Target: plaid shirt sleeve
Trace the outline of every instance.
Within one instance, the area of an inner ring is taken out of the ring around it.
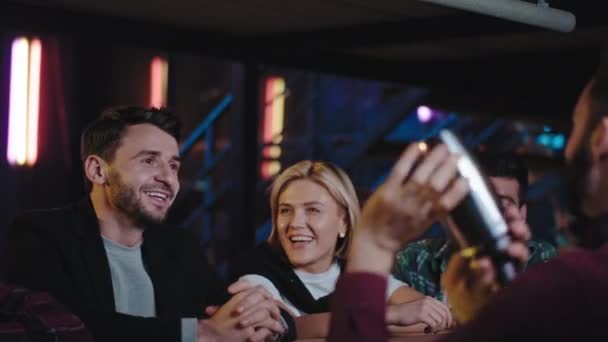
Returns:
[[[396,278],[404,282],[414,289],[424,294],[435,298],[444,302],[445,296],[440,285],[441,274],[445,271],[451,252],[450,248],[445,245],[445,240],[441,239],[425,239],[411,243],[405,248],[397,254],[393,273]],[[530,254],[528,262],[525,267],[526,269],[533,265],[543,263],[558,255],[556,248],[546,242],[530,240],[528,244],[530,250]]]
[[[536,264],[544,263],[554,257],[558,255],[557,249],[549,243],[543,241],[539,241],[529,240],[528,245],[530,252],[529,259],[525,269]]]
[[[437,253],[442,254],[440,250],[443,245],[440,241],[433,239],[427,239],[410,243],[408,246],[397,254],[393,273],[396,278],[404,282],[414,289],[424,294],[435,298],[439,300],[443,300],[443,294],[440,287],[440,279],[442,272],[442,263],[443,259],[440,254],[439,258]]]

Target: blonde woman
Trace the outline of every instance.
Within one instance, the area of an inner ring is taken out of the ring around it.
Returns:
[[[272,218],[272,230],[267,242],[241,257],[235,264],[233,276],[263,287],[291,312],[296,319],[297,333],[299,338],[326,336],[329,322],[329,302],[337,281],[342,271],[353,232],[360,215],[360,206],[352,183],[344,171],[330,163],[318,161],[302,161],[284,170],[274,181],[271,187],[270,203]],[[389,276],[386,319],[388,325],[406,326],[422,323],[434,330],[446,329],[452,325],[451,313],[445,305],[410,288],[404,283]]]

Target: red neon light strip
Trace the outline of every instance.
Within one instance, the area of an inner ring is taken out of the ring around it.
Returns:
[[[168,67],[166,59],[159,57],[154,57],[151,63],[150,94],[150,106],[159,108],[161,107],[165,107],[167,103],[166,99],[167,89],[168,71]]]

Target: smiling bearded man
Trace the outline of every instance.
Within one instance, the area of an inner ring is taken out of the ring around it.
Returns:
[[[98,341],[193,341],[205,340],[256,341],[285,336],[285,322],[291,319],[285,312],[285,320],[281,318],[280,310],[269,295],[262,290],[242,284],[231,288],[233,296],[230,300],[226,289],[204,260],[196,239],[186,231],[165,226],[163,222],[180,188],[178,176],[180,161],[178,141],[180,125],[176,117],[165,109],[128,107],[106,111],[83,132],[81,143],[81,156],[89,192],[80,202],[64,208],[27,213],[17,218],[9,231],[7,253],[3,259],[7,265],[3,268],[5,280],[33,289],[48,291],[79,316]],[[210,315],[204,316],[206,307],[222,305]]]

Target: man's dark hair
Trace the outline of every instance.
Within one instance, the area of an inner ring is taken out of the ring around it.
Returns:
[[[119,107],[108,109],[103,111],[100,116],[86,127],[81,136],[81,159],[83,163],[89,155],[98,155],[109,163],[114,159],[115,153],[126,130],[130,126],[140,124],[152,124],[178,140],[181,126],[179,119],[170,111],[166,109],[135,107]],[[88,179],[86,184],[90,185]]]
[[[594,129],[606,115],[608,117],[608,50],[606,50],[601,56],[599,66],[592,78],[588,86],[588,101],[590,114],[588,119],[584,123],[584,136],[582,140],[585,146],[588,146]],[[584,153],[579,156],[581,158],[588,157]],[[575,162],[580,163],[584,162],[582,159]]]
[[[591,98],[592,114],[598,121],[600,117],[608,115],[608,49],[601,56],[600,64],[592,80],[589,90],[589,94]]]
[[[520,205],[525,204],[525,197],[528,187],[528,170],[522,158],[512,154],[503,153],[499,154],[484,153],[477,155],[477,160],[487,177],[502,177],[515,179],[519,185],[519,197]]]

